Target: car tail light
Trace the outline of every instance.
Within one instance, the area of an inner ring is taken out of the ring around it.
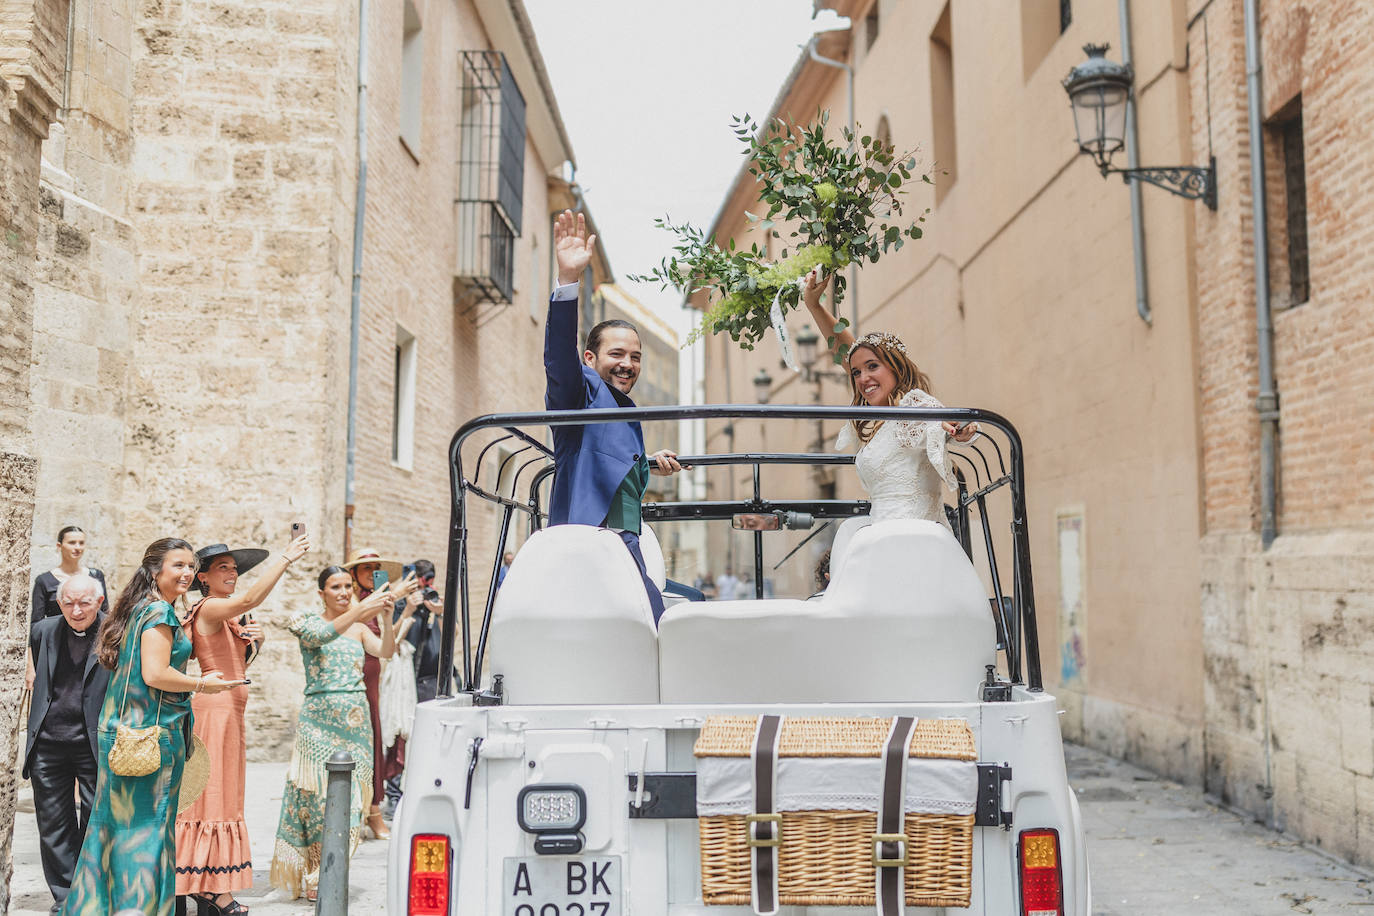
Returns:
[[[418,834],[412,837],[409,875],[408,898],[408,916],[448,916],[449,910],[448,902],[450,883],[450,841],[446,835],[432,834]]]
[[[1021,832],[1019,847],[1020,885],[1022,906],[1021,910],[1022,916],[1063,916],[1062,873],[1060,866],[1060,853],[1057,830],[1046,828]]]

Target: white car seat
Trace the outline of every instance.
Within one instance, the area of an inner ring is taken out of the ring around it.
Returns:
[[[652,704],[658,702],[658,664],[655,629],[651,610],[638,569],[618,534],[607,529],[577,525],[558,525],[538,531],[528,539],[514,559],[495,601],[491,631],[491,673],[503,675],[508,702],[526,705]]]
[[[660,543],[651,527],[645,522],[641,522],[640,545],[641,552],[645,561],[646,571],[651,581],[655,583],[661,593],[666,586],[666,564]]]
[[[858,531],[872,524],[870,516],[864,515],[845,518],[837,528],[832,542],[829,569],[832,582],[853,537]]]
[[[985,665],[995,662],[995,629],[979,575],[948,530],[933,522],[900,520],[872,524],[855,533],[823,599],[817,601],[779,600],[695,603],[671,608],[660,621],[659,642],[662,703],[976,701]]]

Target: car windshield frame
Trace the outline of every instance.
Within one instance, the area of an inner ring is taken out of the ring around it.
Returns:
[[[526,430],[590,424],[690,420],[926,421],[979,424],[1005,436],[1006,456],[994,437],[983,436],[994,452],[993,461],[974,443],[948,443],[958,489],[950,520],[964,551],[973,559],[970,508],[978,509],[991,582],[993,613],[1010,682],[1036,692],[1043,690],[1026,509],[1023,443],[1013,424],[995,412],[976,408],[928,408],[733,404],[542,411],[483,415],[466,422],[452,437],[449,447],[450,516],[437,698],[454,695],[455,637],[462,640],[462,674],[455,692],[472,694],[475,702],[501,702],[480,689],[487,639],[492,621],[500,564],[515,513],[526,514],[534,531],[544,527],[547,517],[540,493],[556,472],[551,448]],[[679,457],[680,462],[694,466],[753,465],[753,498],[748,500],[696,500],[644,503],[645,520],[727,519],[738,513],[786,511],[807,512],[818,518],[844,518],[866,514],[868,501],[853,499],[764,499],[760,484],[760,467],[783,464],[825,466],[854,464],[853,454],[748,452]],[[469,596],[468,496],[499,506],[501,519],[487,597],[474,651]],[[1011,502],[1012,594],[1004,595],[986,508],[987,497],[1006,486]],[[494,445],[512,440],[521,446],[501,460],[494,489],[480,484],[483,459]],[[484,445],[472,466],[478,469],[471,479],[464,474],[463,445],[483,430],[503,433]],[[762,531],[754,531],[756,596],[762,598]],[[511,496],[502,496],[500,482],[511,462],[524,453],[532,453],[517,465],[510,484]],[[524,503],[514,498],[525,470],[536,466]]]

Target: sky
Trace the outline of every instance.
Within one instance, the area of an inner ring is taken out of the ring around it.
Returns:
[[[648,273],[669,252],[674,237],[654,227],[654,218],[666,215],[708,228],[742,163],[741,144],[731,130],[731,117],[747,113],[762,120],[812,33],[847,23],[830,12],[812,20],[812,0],[524,0],[577,158],[577,175],[618,282],[682,333],[695,321],[681,309],[681,294],[649,284],[631,284],[626,275]]]

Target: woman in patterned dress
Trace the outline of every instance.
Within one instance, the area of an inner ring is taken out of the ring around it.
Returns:
[[[194,733],[206,746],[211,769],[208,784],[197,800],[176,818],[177,893],[196,899],[198,916],[246,916],[249,910],[234,898],[234,892],[253,887],[250,843],[244,818],[246,763],[245,716],[247,693],[242,691],[193,699]],[[262,639],[261,627],[248,614],[264,602],[289,566],[311,548],[309,536],[302,534],[268,565],[252,586],[236,594],[238,577],[266,559],[269,551],[256,548],[230,549],[226,544],[213,544],[198,551],[197,587],[205,597],[195,603],[183,623],[201,670],[217,669],[232,679],[246,676],[245,646]]]
[[[187,591],[197,566],[191,544],[177,538],[163,538],[150,545],[101,628],[96,649],[99,662],[113,671],[100,718],[98,775],[94,806],[63,912],[66,916],[107,916],[130,908],[147,916],[171,916],[175,906],[175,814],[187,749],[186,737],[191,693],[217,693],[241,685],[243,681],[226,681],[214,670],[195,678],[183,673],[192,648],[172,604]],[[124,777],[109,770],[108,759],[119,723],[136,729],[158,724],[161,767],[143,777]]]
[[[389,659],[396,649],[391,610],[395,597],[386,585],[360,601],[354,601],[351,575],[341,567],[331,566],[321,572],[318,582],[324,611],[319,615],[296,614],[287,627],[299,640],[307,685],[285,788],[270,874],[271,885],[287,891],[293,899],[302,895],[314,900],[318,884],[327,776],[325,764],[336,751],[346,751],[354,760],[350,806],[350,855],[361,839],[363,812],[371,805],[373,789],[373,741],[369,710],[363,683],[363,662],[366,655]],[[365,623],[381,616],[381,636],[373,634]]]

